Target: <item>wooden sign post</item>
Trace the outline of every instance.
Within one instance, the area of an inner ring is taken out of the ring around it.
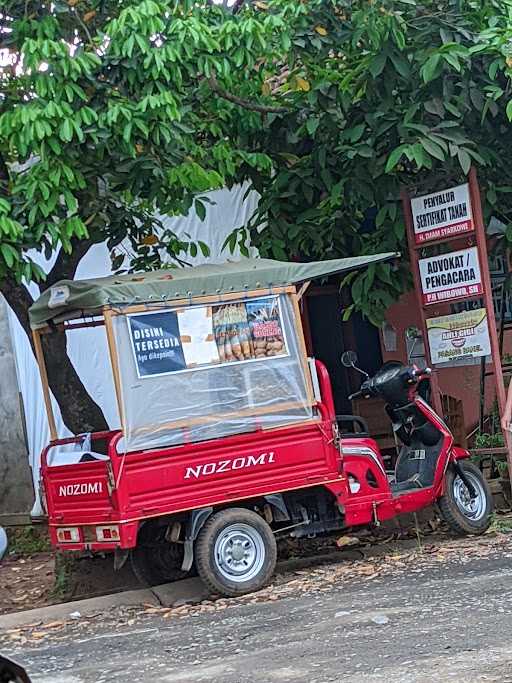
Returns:
[[[402,193],[402,199],[414,285],[421,317],[421,325],[427,362],[432,366],[432,401],[434,409],[442,416],[443,412],[439,380],[439,374],[445,362],[459,358],[491,357],[499,412],[503,416],[506,400],[506,393],[502,369],[490,278],[485,230],[479,188],[475,169],[471,168],[467,183],[430,194],[411,198],[406,189]],[[463,314],[450,314],[448,303],[470,299],[483,301],[483,308]],[[509,470],[512,475],[512,435],[507,431],[504,435]],[[426,253],[429,247],[455,243],[454,250],[433,249],[431,255]]]

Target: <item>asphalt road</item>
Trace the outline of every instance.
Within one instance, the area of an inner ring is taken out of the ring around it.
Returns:
[[[429,550],[429,556],[403,554],[368,565],[368,561],[315,568],[312,582],[307,572],[294,573],[284,593],[267,592],[264,602],[225,602],[220,609],[210,606],[196,608],[183,616],[147,611],[97,617],[85,625],[67,625],[56,638],[29,639],[24,646],[9,649],[31,671],[34,683],[197,683],[322,683],[344,681],[355,683],[380,681],[409,683],[498,681],[512,683],[512,541],[507,538],[489,546],[481,542],[477,549],[465,540],[459,548]]]

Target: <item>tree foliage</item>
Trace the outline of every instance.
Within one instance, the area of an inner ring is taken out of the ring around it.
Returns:
[[[253,174],[253,180],[262,193],[261,209],[248,228],[261,253],[278,257],[323,258],[379,251],[406,251],[400,187],[423,192],[464,181],[471,164],[476,164],[484,193],[486,219],[493,214],[512,230],[511,184],[507,150],[511,142],[512,4],[501,0],[372,1],[304,3],[308,11],[299,15],[290,30],[290,46],[283,61],[283,78],[272,90],[276,98],[293,100],[288,113],[269,115],[258,139],[262,149],[273,158],[271,174]],[[384,264],[349,278],[354,306],[378,323],[386,309],[410,283],[405,263],[397,274]],[[278,11],[269,2],[267,12]]]
[[[507,0],[237,0],[231,5],[205,0],[57,0],[45,3],[28,0],[4,0],[0,17],[0,45],[10,64],[2,70],[0,104],[0,287],[25,323],[28,300],[21,280],[42,280],[42,274],[26,254],[31,249],[61,254],[42,288],[61,276],[72,277],[78,258],[92,243],[107,240],[117,268],[123,260],[118,244],[128,237],[135,253],[133,268],[159,266],[163,257],[184,258],[199,247],[175,235],[155,232],[154,211],[179,215],[193,207],[201,219],[205,216],[207,190],[249,178],[262,197],[258,212],[249,225],[229,236],[226,247],[243,246],[249,237],[264,257],[314,259],[392,250],[404,251],[405,239],[399,198],[401,185],[424,190],[463,180],[471,164],[477,164],[486,199],[486,215],[493,213],[509,226],[512,212],[507,153],[511,140],[512,4]],[[408,268],[377,265],[348,279],[355,308],[377,321],[408,284]]]
[[[2,72],[0,104],[0,288],[28,331],[27,309],[32,301],[22,281],[39,280],[43,289],[63,277],[73,278],[77,263],[92,243],[107,241],[117,269],[124,259],[117,246],[128,238],[135,253],[132,268],[150,268],[160,265],[163,257],[178,259],[209,249],[205,243],[193,244],[167,231],[156,233],[154,213],[184,214],[193,206],[200,219],[204,218],[207,200],[202,193],[234,182],[249,168],[262,172],[270,171],[271,158],[252,149],[250,134],[259,128],[262,109],[257,113],[240,106],[243,85],[230,94],[221,85],[255,69],[256,59],[265,52],[269,59],[282,53],[286,17],[295,11],[289,3],[278,15],[243,13],[237,18],[221,6],[182,1],[56,0],[46,4],[29,0],[3,2],[0,17],[0,47],[7,65]],[[70,426],[76,431],[80,418],[76,400],[82,388],[69,362],[61,359],[68,369],[66,377],[58,363],[49,378]],[[55,265],[47,278],[29,256],[31,248],[50,254],[59,251]],[[94,415],[81,429],[97,421],[97,407],[89,406]]]

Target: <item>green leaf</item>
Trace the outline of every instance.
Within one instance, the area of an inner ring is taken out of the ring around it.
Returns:
[[[8,268],[12,268],[15,262],[19,260],[19,254],[10,244],[6,243],[0,243],[0,249],[1,253]]]
[[[459,163],[465,175],[468,175],[471,165],[471,158],[467,152],[467,151],[460,147],[457,154]]]
[[[355,148],[358,155],[365,158],[373,158],[375,155],[375,150],[370,145],[366,144],[360,144]]]
[[[388,212],[388,208],[385,204],[378,212],[375,221],[377,228],[381,227],[385,220]]]
[[[352,297],[355,304],[360,303],[363,296],[363,290],[365,278],[365,274],[359,274],[352,285],[351,290]]]
[[[145,122],[140,119],[136,118],[133,121],[135,125],[142,133],[146,139],[149,135],[149,129]]]
[[[346,136],[350,141],[354,143],[358,141],[363,135],[366,128],[366,125],[363,123],[355,126],[345,131]]]
[[[510,100],[507,105],[506,110],[506,114],[508,118],[508,120],[512,122],[512,100]]]
[[[314,136],[315,133],[318,128],[320,122],[321,121],[317,118],[310,117],[307,121],[306,123],[306,127],[309,134],[309,135]]]
[[[398,53],[393,52],[389,56],[392,63],[395,69],[403,78],[407,79],[410,77],[411,73],[409,62],[401,55]]]
[[[350,304],[343,312],[342,319],[343,322],[347,322],[350,318],[355,309],[355,308],[354,304]]]
[[[123,138],[126,143],[130,143],[131,139],[132,129],[132,123],[131,121],[126,124],[126,125],[123,130]]]
[[[455,55],[448,53],[444,53],[443,56],[444,60],[459,72],[461,71],[461,65],[458,59]]]
[[[419,169],[426,165],[426,161],[423,146],[419,143],[415,143],[411,149],[414,160]]]
[[[424,107],[426,111],[437,116],[442,117],[444,114],[444,108],[442,100],[438,98],[434,98],[424,103]]]
[[[64,189],[63,192],[64,199],[68,210],[71,214],[76,213],[78,207],[78,202],[74,195],[66,189]]]
[[[199,239],[198,244],[198,245],[200,249],[203,256],[206,257],[210,256],[210,249],[206,243],[200,240]]]
[[[198,199],[196,199],[194,203],[195,209],[197,215],[201,221],[204,221],[206,216],[206,208],[204,204]]]
[[[71,119],[65,119],[62,123],[59,130],[59,138],[65,142],[71,142],[73,135],[73,125]]]
[[[442,55],[435,53],[430,57],[422,67],[420,71],[423,79],[425,83],[429,82],[435,77],[440,61]]]
[[[381,52],[371,60],[369,68],[370,72],[374,78],[378,77],[381,74],[385,67],[387,59],[387,56],[385,52]]]
[[[385,169],[385,172],[388,173],[393,170],[398,163],[405,152],[406,149],[408,149],[408,145],[402,144],[394,150],[391,153],[388,158]]]
[[[445,156],[443,151],[441,147],[437,143],[432,140],[428,138],[422,138],[420,142],[425,150],[429,154],[433,157],[441,161],[445,161]]]
[[[62,150],[60,145],[55,137],[52,137],[46,140],[48,144],[52,150],[56,155],[60,155]]]

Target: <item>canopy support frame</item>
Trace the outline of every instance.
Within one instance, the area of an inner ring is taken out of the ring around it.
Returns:
[[[41,341],[41,331],[35,328],[32,332],[35,354],[39,369],[42,387],[44,401],[46,409],[51,441],[54,441],[58,439],[57,429],[52,404],[45,359]]]

